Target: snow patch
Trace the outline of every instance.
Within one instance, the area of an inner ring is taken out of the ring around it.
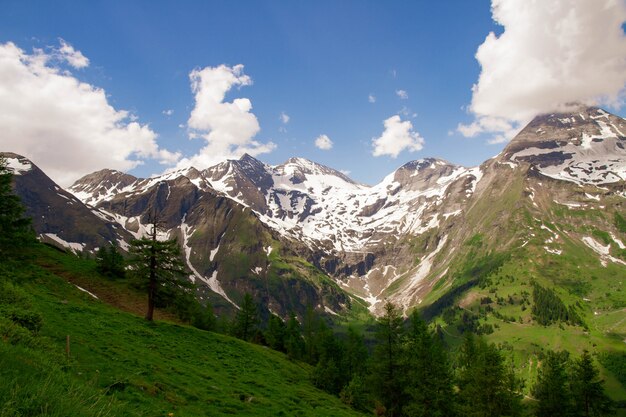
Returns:
[[[30,171],[32,168],[32,164],[26,160],[21,161],[17,158],[6,158],[6,167],[12,170],[14,175],[22,175],[22,173]]]
[[[558,249],[552,249],[546,246],[544,246],[544,248],[546,251],[546,252],[557,255],[561,255],[562,254],[562,250]]]
[[[75,287],[81,291],[86,293],[95,299],[99,299],[96,295],[85,289],[75,284],[73,284]]]
[[[586,236],[582,238],[582,240],[585,244],[597,253],[601,255],[601,256],[605,256],[609,254],[610,249],[610,245],[604,246],[591,237]]]
[[[613,241],[617,244],[620,249],[626,249],[626,245],[624,245],[624,243],[611,232],[609,233]]]
[[[221,286],[221,285],[217,279],[217,269],[213,272],[212,277],[208,279],[198,272],[196,268],[192,264],[190,260],[191,252],[191,248],[188,244],[188,238],[193,232],[185,222],[186,214],[185,214],[182,219],[180,228],[183,239],[183,247],[185,254],[185,259],[188,266],[193,273],[196,279],[198,279],[207,284],[212,291],[220,295],[238,309],[239,308],[237,304],[232,301],[227,295]]]
[[[337,316],[340,315],[328,307],[326,306],[324,306],[324,309],[327,313]]]
[[[53,233],[46,233],[42,235],[45,236],[64,247],[72,250],[77,253],[83,251],[86,245],[84,243],[68,242],[64,240],[57,235]]]

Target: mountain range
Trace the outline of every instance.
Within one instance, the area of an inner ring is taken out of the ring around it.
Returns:
[[[624,309],[622,295],[606,293],[607,280],[626,278],[626,231],[624,226],[626,190],[626,120],[595,107],[581,107],[569,113],[537,116],[499,154],[476,167],[466,168],[440,159],[426,158],[404,164],[373,187],[358,183],[336,170],[302,158],[292,158],[274,167],[247,155],[201,170],[191,167],[146,179],[107,169],[84,176],[64,191],[29,159],[10,153],[3,154],[15,174],[15,190],[23,201],[41,239],[77,252],[90,251],[110,242],[126,250],[131,239],[146,235],[150,215],[156,211],[162,224],[161,237],[177,237],[200,298],[224,310],[237,308],[247,291],[269,310],[284,317],[292,310],[301,314],[308,305],[326,314],[343,316],[366,311],[378,316],[386,299],[407,310],[416,307],[439,314],[453,299],[462,304],[472,301],[472,288],[512,267],[527,277],[571,289],[579,285],[578,271],[595,271],[604,285],[588,284],[582,297],[591,303],[590,309]],[[556,276],[556,266],[567,276]]]

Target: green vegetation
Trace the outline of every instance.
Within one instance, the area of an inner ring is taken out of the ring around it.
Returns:
[[[626,220],[620,213],[616,212],[615,213],[615,219],[614,221],[615,225],[620,232],[626,234]]]
[[[4,405],[0,415],[152,416],[173,414],[177,416],[228,415],[357,415],[336,398],[318,390],[309,382],[310,366],[290,360],[283,354],[225,336],[167,322],[148,322],[137,316],[122,312],[80,291],[50,269],[30,264],[9,265],[2,263],[0,276],[3,312],[0,319],[0,403]],[[37,332],[28,329],[29,324],[8,318],[3,311],[20,308],[36,317],[43,317]],[[65,262],[79,271],[86,260],[60,253],[50,255],[47,248],[37,245],[31,252],[33,258],[44,259],[50,256],[66,258]],[[69,358],[64,356],[66,335],[70,336],[71,345]],[[93,277],[80,282],[87,287],[90,282],[97,286],[99,278]],[[109,288],[116,288],[117,282],[112,282]]]
[[[554,291],[548,288],[544,288],[535,282],[533,282],[533,295],[532,316],[538,323],[545,326],[557,322],[564,322],[573,325],[583,325],[582,320],[571,305],[568,309]]]
[[[537,382],[533,389],[533,393],[537,401],[536,412],[536,417],[577,417],[604,416],[612,414],[613,405],[611,400],[606,396],[597,370],[588,351],[584,351],[581,357],[573,361],[569,358],[569,352],[560,352],[548,351],[544,356],[543,364],[539,372]]]
[[[34,234],[31,228],[31,221],[23,216],[24,209],[18,197],[14,194],[11,186],[12,182],[12,174],[7,167],[5,159],[0,157],[0,259],[11,257],[15,257],[23,247],[29,245],[34,239]]]
[[[155,213],[153,218],[150,238],[144,238],[131,241],[130,252],[131,256],[130,269],[140,287],[146,289],[148,296],[148,304],[145,318],[149,321],[153,321],[154,310],[157,300],[166,297],[174,298],[170,294],[192,286],[188,279],[188,273],[181,259],[180,248],[176,240],[157,240],[158,224]]]
[[[125,262],[123,257],[115,245],[109,245],[108,247],[104,246],[99,249],[96,255],[96,269],[98,273],[111,279],[124,278],[126,274],[125,267]]]

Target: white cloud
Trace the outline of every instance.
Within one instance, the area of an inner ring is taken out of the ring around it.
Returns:
[[[157,134],[148,126],[131,121],[128,111],[117,110],[109,104],[105,90],[80,81],[67,71],[55,68],[50,62],[58,58],[56,50],[47,54],[40,50],[28,54],[12,43],[0,44],[0,149],[18,153],[30,158],[60,185],[66,186],[81,176],[103,168],[126,170],[132,169],[148,158],[155,158],[164,163],[175,163],[179,155],[160,148],[156,142]],[[75,58],[83,55],[66,44],[62,43],[61,49],[66,48],[65,56]],[[87,62],[79,59],[72,62],[67,58],[70,64],[79,67]]]
[[[368,102],[370,103],[374,103],[376,102],[376,98],[373,94],[369,94],[368,97]]]
[[[174,110],[170,109],[165,109],[167,110],[163,110],[162,113],[163,115],[168,116],[168,117],[173,115],[174,114]]]
[[[323,134],[319,136],[318,136],[315,141],[315,146],[320,149],[323,150],[328,150],[332,149],[333,145],[333,143],[327,135]]]
[[[414,131],[411,121],[402,121],[399,115],[395,115],[383,121],[385,129],[380,137],[372,139],[372,144],[374,148],[372,152],[373,156],[389,155],[395,159],[402,151],[407,150],[411,152],[422,150],[424,144],[424,140],[419,133]]]
[[[253,106],[248,98],[236,98],[231,102],[224,101],[226,94],[234,87],[248,86],[252,84],[252,79],[243,73],[244,65],[236,65],[232,67],[221,65],[216,67],[208,67],[194,70],[189,74],[192,90],[195,95],[195,106],[191,113],[188,123],[191,138],[203,138],[207,143],[196,155],[183,159],[179,162],[178,167],[183,167],[191,165],[199,169],[204,169],[226,159],[239,157],[245,153],[254,156],[274,150],[276,146],[273,142],[261,143],[253,139],[260,130],[260,126],[256,117],[251,111]]]
[[[499,36],[491,32],[475,54],[482,68],[478,82],[474,85],[470,110],[476,118],[475,122],[468,125],[459,125],[458,131],[467,136],[488,132],[503,135],[507,138],[536,115],[566,109],[574,103],[596,104],[615,106],[621,105],[623,88],[626,82],[626,37],[621,26],[626,20],[626,2],[613,0],[492,0],[492,12],[494,21],[503,26],[505,31]],[[501,120],[502,130],[491,130],[485,125],[493,125],[493,119]],[[483,121],[484,117],[492,120]]]
[[[285,124],[289,123],[290,119],[289,114],[288,116],[285,112],[281,112],[280,117],[279,115],[279,120],[284,124]]]
[[[408,99],[408,94],[405,90],[399,89],[401,90],[396,90],[396,94],[399,98],[404,100],[407,99]]]
[[[62,39],[59,40],[61,47],[57,50],[59,59],[64,60],[70,65],[75,68],[78,69],[84,68],[89,66],[89,59],[84,56],[80,51],[75,50],[72,46]]]

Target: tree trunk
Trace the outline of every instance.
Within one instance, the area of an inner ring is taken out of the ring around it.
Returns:
[[[148,309],[146,314],[145,319],[149,321],[153,321],[154,308],[155,304],[155,297],[157,288],[156,265],[157,267],[156,258],[156,240],[157,232],[156,221],[154,222],[152,233],[152,245],[150,249],[150,274],[149,278],[148,299]]]

